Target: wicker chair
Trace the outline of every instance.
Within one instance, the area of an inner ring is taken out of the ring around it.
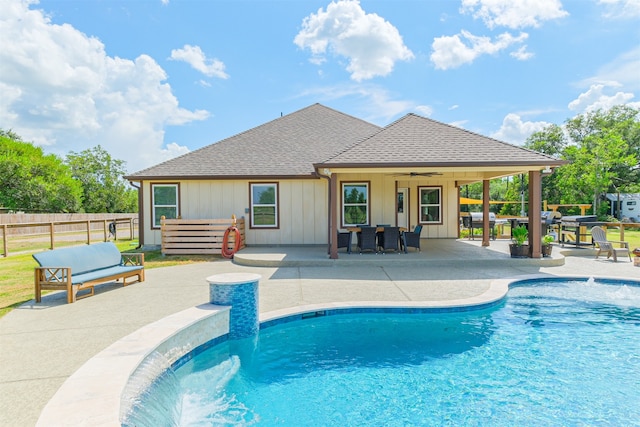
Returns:
[[[377,252],[376,231],[376,227],[367,226],[363,226],[358,234],[358,247],[361,254],[365,251],[371,251],[375,253]]]
[[[338,249],[342,248],[346,248],[347,249],[347,253],[351,253],[351,232],[338,232],[337,235],[337,247]]]
[[[407,247],[413,247],[420,251],[421,251],[420,244],[422,225],[415,226],[414,232],[406,232],[406,231],[401,234],[403,235],[404,249],[405,253],[407,253]]]
[[[378,244],[379,248],[382,253],[386,253],[388,251],[395,251],[399,254],[399,240],[400,236],[399,227],[384,227],[383,232],[377,234],[381,234],[378,239]]]

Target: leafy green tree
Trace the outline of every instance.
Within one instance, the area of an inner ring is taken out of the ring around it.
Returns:
[[[66,156],[66,163],[70,168],[73,177],[81,183],[83,195],[82,200],[82,207],[85,212],[92,213],[110,213],[137,212],[137,194],[135,190],[131,189],[122,177],[126,173],[124,161],[115,159],[99,145],[93,148],[85,150],[79,153],[71,152]]]
[[[60,158],[54,155],[45,155],[42,149],[22,140],[15,132],[0,130],[0,206],[14,210],[21,210],[35,212],[75,212],[80,208],[81,196],[81,188],[79,183],[73,179],[70,171]]]
[[[600,110],[583,114],[566,121],[564,128],[556,125],[551,125],[542,131],[535,133],[527,140],[525,147],[567,160],[569,164],[557,169],[553,175],[543,178],[542,198],[552,203],[593,203],[597,213],[604,210],[599,205],[602,200],[601,196],[608,192],[640,192],[640,110],[621,105],[605,111]]]

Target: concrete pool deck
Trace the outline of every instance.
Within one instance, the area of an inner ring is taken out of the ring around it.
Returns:
[[[533,260],[517,260],[508,258],[508,242],[492,241],[490,248],[482,248],[479,241],[429,241],[421,253],[376,255],[340,254],[340,260],[327,260],[325,248],[248,248],[237,255],[236,262],[226,261],[209,262],[146,270],[146,282],[123,288],[119,285],[108,284],[97,287],[95,296],[67,305],[63,293],[53,293],[45,296],[40,304],[30,302],[14,310],[0,320],[0,426],[26,426],[35,425],[44,407],[64,382],[91,358],[122,338],[153,322],[178,312],[209,302],[209,287],[206,278],[219,273],[244,272],[260,274],[260,306],[261,318],[272,313],[282,313],[302,307],[365,302],[376,304],[410,305],[416,303],[444,306],[454,301],[474,300],[487,293],[492,281],[520,276],[545,274],[557,276],[640,278],[640,269],[626,258],[616,263],[601,258],[595,261],[593,250],[555,247],[553,259]],[[563,250],[571,254],[566,257],[560,255]]]

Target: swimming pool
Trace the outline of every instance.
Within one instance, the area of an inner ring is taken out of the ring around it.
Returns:
[[[258,338],[222,342],[181,365],[169,379],[178,385],[177,406],[181,407],[178,425],[416,425],[626,425],[640,418],[640,289],[636,282],[577,280],[522,281],[512,286],[505,301],[494,307],[464,312],[412,310],[411,316],[399,310],[381,310],[386,313],[355,313],[344,310],[317,312],[302,321],[282,322],[261,330]]]

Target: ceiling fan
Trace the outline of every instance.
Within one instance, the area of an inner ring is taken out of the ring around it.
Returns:
[[[407,173],[402,173],[392,175],[394,176],[408,176],[413,177],[417,176],[426,177],[437,176],[442,175],[442,173],[436,172],[411,172]]]

